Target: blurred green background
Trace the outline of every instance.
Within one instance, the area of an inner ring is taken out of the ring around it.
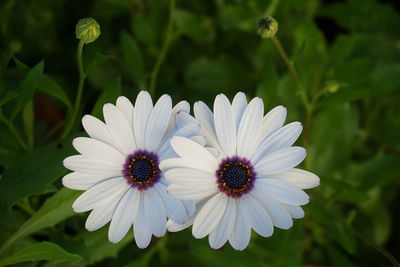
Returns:
[[[392,266],[400,255],[400,139],[400,2],[396,0],[377,1],[371,0],[290,0],[209,0],[205,1],[109,0],[86,1],[48,0],[0,0],[0,209],[0,266],[25,261],[17,266],[337,266]],[[311,202],[305,207],[306,217],[296,221],[292,230],[276,230],[271,238],[262,238],[253,234],[249,247],[244,252],[236,252],[228,245],[217,251],[210,249],[206,239],[196,240],[188,230],[153,240],[149,248],[142,250],[135,247],[131,232],[117,245],[107,241],[107,227],[89,233],[83,228],[87,214],[73,214],[71,204],[80,192],[62,189],[60,178],[68,171],[61,165],[64,158],[75,153],[71,145],[71,138],[83,134],[79,121],[82,115],[87,113],[102,117],[101,108],[104,103],[113,101],[121,94],[133,100],[140,89],[152,88],[155,97],[168,92],[176,102],[185,99],[191,102],[202,100],[211,105],[216,93],[224,93],[231,97],[239,90],[251,97],[262,96],[267,110],[277,105],[288,107],[288,122],[298,120],[304,124],[305,129],[298,143],[307,147],[308,157],[303,167],[318,174],[322,185],[309,191]],[[76,122],[72,120],[79,76],[76,64],[76,48],[78,44],[74,31],[78,19],[94,17],[101,25],[101,35],[98,40],[84,47],[84,60],[87,76]],[[284,62],[270,39],[262,39],[257,33],[257,21],[265,15],[273,15],[279,22],[278,37],[298,73],[310,105],[306,108]],[[65,134],[65,126],[70,123],[73,130]]]

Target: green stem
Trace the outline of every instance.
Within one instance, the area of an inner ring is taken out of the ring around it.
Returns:
[[[393,266],[400,267],[400,264],[392,254],[387,250],[383,247],[375,244],[362,234],[356,230],[350,225],[349,228],[356,236],[358,238],[363,242],[376,250],[381,254],[389,261],[390,261]]]
[[[175,0],[170,0],[169,5],[169,18],[167,26],[165,38],[164,43],[156,62],[151,73],[149,89],[150,95],[154,95],[157,82],[157,80],[160,68],[165,59],[167,53],[169,49],[171,42],[173,38],[173,28],[174,18],[175,4]]]
[[[80,106],[86,75],[84,70],[82,54],[83,54],[84,41],[80,40],[78,45],[77,52],[77,62],[78,66],[79,76],[78,88],[73,111],[72,116],[62,136],[64,138],[68,136],[74,125],[79,112]]]
[[[269,16],[273,16],[273,14],[274,14],[277,7],[280,2],[280,0],[272,0],[268,6],[265,12],[265,14]]]
[[[0,118],[13,134],[15,137],[20,146],[25,150],[29,149],[28,148],[28,146],[21,137],[19,133],[11,122],[5,118],[2,112],[0,110]]]
[[[302,85],[296,70],[295,69],[293,63],[289,58],[286,52],[281,44],[279,40],[276,36],[272,36],[271,39],[273,43],[277,49],[280,55],[287,66],[289,70],[289,72],[293,80],[298,88],[298,90],[302,99],[303,103],[307,110],[310,109],[310,104],[308,99],[307,94],[303,86]]]

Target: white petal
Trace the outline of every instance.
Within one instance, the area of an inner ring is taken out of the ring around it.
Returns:
[[[247,106],[247,102],[246,95],[242,92],[238,92],[235,96],[232,102],[232,109],[235,119],[236,126],[239,127],[242,116]]]
[[[164,235],[166,231],[166,213],[164,205],[162,200],[159,194],[153,187],[141,193],[144,202],[144,206],[146,217],[147,222],[152,232],[156,237],[160,237]]]
[[[92,186],[107,179],[119,177],[121,176],[119,173],[119,175],[115,177],[111,177],[97,176],[95,175],[76,172],[73,172],[66,175],[62,178],[62,182],[64,186],[70,188],[70,189],[81,190],[86,190],[90,188]]]
[[[255,169],[259,177],[264,177],[273,174],[279,173],[285,171],[294,167],[301,163],[304,159],[306,155],[305,149],[301,147],[290,147],[272,153],[259,160],[255,165]]]
[[[231,235],[229,239],[229,241],[233,248],[237,250],[242,250],[246,248],[249,243],[250,239],[251,231],[251,226],[246,213],[245,213],[243,205],[239,205],[240,201],[237,200],[237,204],[236,219],[232,234]]]
[[[202,238],[209,234],[216,227],[220,221],[225,211],[228,201],[228,197],[223,193],[219,193],[213,197],[205,203],[203,207],[200,210],[195,219],[192,230],[193,236],[196,238]]]
[[[216,148],[212,147],[206,147],[207,151],[209,151],[209,153],[210,153],[215,157],[213,158],[219,159],[220,155],[221,156],[220,152],[221,151]]]
[[[151,114],[150,114],[146,128],[145,135],[145,144],[144,148],[150,151],[156,152],[156,150],[159,146],[162,139],[167,129],[168,123],[170,118],[172,106],[172,101],[170,96],[165,94],[159,99],[152,110]]]
[[[272,235],[273,231],[273,225],[270,217],[268,213],[262,205],[255,199],[249,195],[245,195],[240,200],[241,206],[244,210],[244,212],[247,216],[252,228],[260,235],[264,237],[268,237]]]
[[[207,145],[206,144],[206,140],[204,136],[200,136],[198,135],[199,136],[194,136],[190,137],[190,139],[203,146]]]
[[[172,137],[173,133],[177,130],[176,123],[176,114],[179,112],[184,112],[189,113],[190,109],[190,104],[186,101],[181,101],[173,107],[166,132],[161,142],[163,144]]]
[[[103,107],[103,112],[106,124],[110,132],[113,139],[117,145],[119,150],[126,155],[130,154],[134,151],[136,147],[134,137],[132,130],[121,111],[111,104],[105,104]]]
[[[140,193],[137,189],[131,188],[122,198],[117,207],[112,218],[108,234],[109,241],[113,243],[118,243],[126,234],[132,226],[139,206],[140,200]]]
[[[117,196],[110,198],[108,198],[103,201],[101,201],[101,205],[93,209],[93,210],[89,215],[87,219],[85,224],[85,228],[89,231],[94,231],[102,227],[109,222],[112,218],[114,212],[120,200],[120,196],[118,194]]]
[[[175,168],[197,168],[197,164],[194,162],[189,161],[182,158],[167,158],[169,159],[162,160],[159,165],[159,167],[163,172],[167,172],[165,171]]]
[[[266,194],[267,194],[280,202],[291,205],[303,205],[309,203],[309,198],[307,194],[299,188],[287,182],[276,179],[257,179],[255,187],[259,190],[262,190]]]
[[[213,155],[208,152],[204,147],[193,141],[187,138],[176,136],[171,139],[171,145],[175,152],[181,157],[188,161],[194,162],[198,165],[198,169],[200,169],[211,172],[215,171],[217,167],[217,162]]]
[[[304,215],[304,211],[300,206],[294,205],[290,205],[282,204],[284,208],[285,208],[292,218],[297,218],[295,219],[302,218],[303,218],[305,214]]]
[[[119,98],[118,96],[116,103],[116,107],[119,109],[126,119],[130,127],[133,129],[133,122],[134,108],[130,100],[124,96],[120,96]]]
[[[177,184],[182,186],[193,187],[213,185],[217,188],[216,179],[212,173],[201,170],[194,169],[190,168],[176,168],[166,172],[165,175],[166,179],[173,184]]]
[[[73,140],[73,145],[76,150],[80,153],[94,160],[98,160],[100,161],[114,163],[122,166],[125,160],[125,158],[119,151],[107,144],[102,142],[95,139],[84,137],[78,137]]]
[[[153,103],[151,97],[149,93],[145,91],[141,91],[138,95],[135,104],[134,117],[133,126],[136,143],[138,148],[144,148],[145,142],[145,134],[147,123],[153,108]]]
[[[144,249],[142,248],[146,248],[149,244],[151,239],[152,234],[150,226],[148,221],[147,220],[146,215],[145,202],[141,199],[139,206],[139,208],[136,215],[133,228],[135,241],[138,247]]]
[[[293,122],[277,130],[270,135],[260,144],[255,152],[251,157],[251,158],[255,163],[262,158],[270,153],[289,147],[294,144],[301,132],[303,127],[302,127],[301,123],[297,122]]]
[[[175,223],[174,221],[170,220],[168,220],[167,224],[167,228],[169,232],[177,232],[185,229],[193,224],[195,217],[196,216],[191,216],[185,223],[181,224]]]
[[[183,201],[175,198],[169,194],[168,194],[166,190],[166,186],[159,184],[161,183],[156,183],[154,187],[158,192],[163,202],[166,212],[167,217],[171,219],[175,222],[180,224],[184,223],[187,219],[187,215],[185,205],[184,207]]]
[[[286,118],[287,111],[285,107],[281,106],[278,106],[274,108],[264,116],[263,123],[257,139],[256,143],[260,143],[267,137],[272,133],[281,127],[282,127]]]
[[[222,94],[216,96],[214,104],[214,122],[216,134],[218,141],[225,156],[231,156],[236,154],[236,125],[235,120],[230,103],[226,96]]]
[[[219,144],[217,138],[214,125],[214,119],[212,111],[209,108],[204,102],[200,101],[199,101],[194,104],[194,111],[195,117],[200,123],[202,127],[202,131],[201,132],[202,134],[206,139],[209,145],[215,147],[215,148],[219,148]]]
[[[99,205],[101,205],[101,201],[106,198],[121,196],[128,190],[129,186],[125,181],[125,179],[121,177],[122,178],[116,178],[107,180],[96,185],[85,192],[76,199],[72,206],[75,212],[84,212],[92,209]]]
[[[98,140],[108,144],[112,146],[116,145],[106,125],[100,120],[90,115],[84,115],[82,119],[82,124],[85,130],[90,137]]]
[[[300,169],[294,168],[283,172],[271,175],[270,174],[270,178],[273,178],[282,180],[290,183],[302,189],[306,189],[315,187],[319,185],[320,184],[320,180],[318,176],[313,173]]]
[[[183,127],[174,132],[172,136],[169,138],[165,140],[165,141],[160,148],[158,154],[162,155],[163,154],[167,152],[168,150],[172,149],[171,146],[170,141],[173,136],[191,137],[199,134],[201,128],[199,124],[197,122],[196,124],[192,124],[186,125]]]
[[[218,187],[214,185],[210,185],[193,187],[181,186],[176,184],[172,184],[168,186],[167,191],[172,195],[177,198],[187,200],[197,200],[197,201],[213,195],[217,193],[218,191]]]
[[[179,128],[184,127],[184,126],[189,124],[198,123],[196,119],[192,117],[189,113],[182,111],[177,113],[175,119],[176,117],[176,122],[177,128]]]
[[[258,190],[253,190],[250,194],[257,200],[261,203],[261,204],[267,211],[274,225],[279,228],[284,229],[289,229],[293,224],[291,217],[287,211],[282,205],[283,204],[279,203],[272,198]]]
[[[122,175],[122,165],[117,165],[117,164],[101,162],[91,159],[90,159],[83,155],[75,155],[66,158],[63,162],[64,166],[70,170],[93,175],[101,177],[116,177]]]
[[[196,211],[196,205],[194,201],[188,200],[182,200],[183,205],[184,204],[186,211],[186,212],[189,216],[193,216]]]
[[[215,229],[210,233],[209,238],[209,242],[210,246],[214,249],[218,249],[222,247],[226,242],[231,235],[232,232],[235,225],[236,217],[236,200],[232,198],[229,198],[228,201],[225,212],[219,223]]]
[[[238,129],[237,142],[237,154],[243,157],[248,158],[250,157],[255,148],[255,142],[262,124],[264,109],[263,101],[259,98],[255,98],[251,100],[251,101],[244,112]]]

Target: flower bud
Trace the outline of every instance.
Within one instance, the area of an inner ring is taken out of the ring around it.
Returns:
[[[260,19],[258,23],[258,34],[263,38],[269,38],[274,36],[278,30],[278,23],[273,17],[269,16],[266,17],[261,19]]]
[[[77,39],[82,40],[83,40],[85,44],[87,44],[93,42],[101,35],[100,26],[97,22],[97,21],[91,18],[86,18],[84,19],[80,19],[76,25],[76,29],[75,32]]]

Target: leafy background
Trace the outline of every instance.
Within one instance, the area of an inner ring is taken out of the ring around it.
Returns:
[[[400,152],[400,6],[398,1],[350,0],[345,1],[299,0],[284,1],[246,0],[182,1],[128,0],[69,1],[65,0],[2,0],[0,4],[0,242],[0,266],[17,263],[21,266],[185,266],[391,266],[400,255],[400,197],[399,192]],[[240,89],[250,97],[259,96],[264,99],[266,110],[280,104],[288,108],[288,121],[302,121],[306,128],[300,141],[309,151],[304,167],[318,174],[322,180],[319,187],[308,191],[312,202],[305,207],[306,217],[296,221],[289,231],[276,229],[274,235],[267,239],[253,235],[249,247],[243,252],[235,252],[227,245],[216,251],[209,248],[207,240],[194,240],[188,230],[153,240],[146,250],[136,249],[130,232],[118,245],[107,241],[107,226],[95,232],[84,231],[85,214],[73,214],[71,204],[80,192],[62,188],[60,179],[67,171],[62,165],[62,159],[75,153],[71,145],[72,137],[84,134],[78,120],[67,135],[63,130],[70,121],[74,110],[78,76],[75,53],[78,42],[74,35],[75,23],[83,17],[93,17],[100,23],[102,33],[98,40],[84,47],[84,58],[87,76],[78,116],[89,113],[102,117],[101,108],[104,103],[113,102],[120,93],[133,100],[139,90],[154,87],[154,96],[169,93],[175,101],[186,99],[193,103],[198,98],[210,104],[216,94],[222,92],[231,97]],[[306,109],[285,64],[271,41],[257,35],[257,20],[265,15],[273,15],[280,23],[277,35],[299,74],[301,82],[313,104],[311,109]],[[160,68],[157,76],[155,70],[158,60]],[[169,7],[174,4],[172,17]]]

